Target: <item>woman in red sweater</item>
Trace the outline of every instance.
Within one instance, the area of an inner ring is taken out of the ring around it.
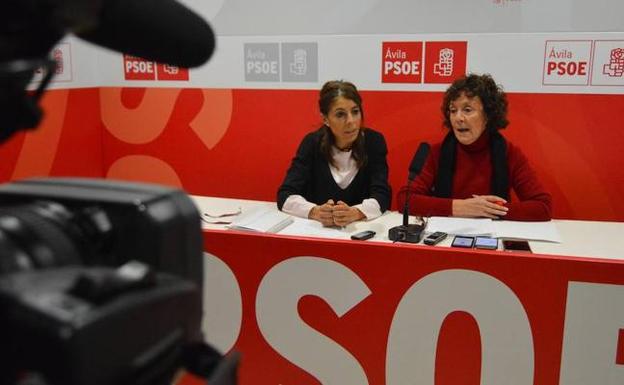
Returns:
[[[551,219],[551,196],[542,186],[521,150],[505,139],[498,131],[508,126],[506,95],[490,76],[471,74],[454,82],[446,91],[441,108],[444,116],[444,126],[450,130],[443,141],[433,146],[421,173],[409,186],[410,194],[410,214],[422,216],[447,216],[496,218],[526,221],[542,221]],[[403,207],[408,186],[403,186],[397,194],[398,207]],[[515,192],[518,200],[511,200],[510,190]]]

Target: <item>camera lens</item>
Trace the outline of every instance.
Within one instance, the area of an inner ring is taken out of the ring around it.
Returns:
[[[101,245],[102,238],[106,236],[111,227],[104,214],[99,210],[91,208],[77,212],[73,212],[66,207],[58,203],[50,201],[39,201],[35,202],[7,207],[0,207],[0,274],[18,271],[46,268],[85,263],[83,258],[92,254],[94,248]]]

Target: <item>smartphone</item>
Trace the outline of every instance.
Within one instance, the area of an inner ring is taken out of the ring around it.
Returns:
[[[456,235],[454,238],[451,245],[453,247],[468,248],[472,248],[474,241],[474,237]]]
[[[498,239],[496,238],[480,236],[475,237],[475,242],[474,247],[478,249],[482,249],[495,250],[498,248]]]
[[[503,240],[503,249],[507,251],[513,251],[528,252],[528,253],[532,252],[528,241],[524,240]]]
[[[446,238],[448,234],[444,232],[439,232],[439,231],[431,234],[424,238],[423,243],[429,245],[435,245]]]
[[[374,237],[376,233],[376,232],[371,230],[367,230],[365,231],[359,232],[352,235],[351,234],[351,239],[356,240],[366,240]]]

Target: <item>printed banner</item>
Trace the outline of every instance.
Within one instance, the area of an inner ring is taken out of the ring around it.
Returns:
[[[624,381],[622,354],[624,341],[624,264],[616,260],[602,261],[443,248],[269,236],[223,231],[204,232],[206,250],[211,253],[205,260],[204,330],[209,342],[223,351],[234,349],[242,352],[239,384],[373,384],[377,385],[422,384],[453,385],[457,384],[578,385],[590,384],[619,385]]]
[[[318,89],[326,81],[332,79],[348,79],[364,90],[431,91],[443,91],[455,79],[469,72],[489,73],[509,92],[535,93],[594,94],[622,94],[624,90],[624,32],[604,33],[510,34],[472,34],[380,35],[362,36],[358,35],[252,36],[221,36],[214,56],[206,65],[195,69],[183,69],[171,66],[165,66],[139,58],[98,49],[74,38],[69,38],[58,47],[63,74],[55,79],[52,86],[56,88],[74,88],[100,86],[265,89]]]

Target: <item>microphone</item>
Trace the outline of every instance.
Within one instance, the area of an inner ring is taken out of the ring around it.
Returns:
[[[26,89],[36,70],[41,67],[46,68],[46,76],[53,74],[54,64],[47,57],[50,51],[66,33],[73,33],[80,38],[100,46],[116,51],[138,56],[144,59],[187,68],[200,66],[210,59],[215,47],[215,36],[210,26],[202,17],[175,0],[4,0],[0,14],[0,111],[6,112],[0,119],[0,144],[18,130],[37,127],[43,114],[38,104],[39,98],[44,91],[50,79],[42,82],[34,97]]]
[[[141,57],[145,59],[187,68],[201,65],[208,61],[215,49],[215,36],[209,24],[199,15],[175,0],[4,0],[0,17],[0,61],[9,61],[19,59],[44,59],[54,45],[67,33],[73,33],[85,40],[108,49]]]
[[[87,41],[106,48],[140,57],[145,59],[182,67],[197,67],[208,61],[212,54],[215,47],[215,38],[212,30],[207,22],[201,17],[183,5],[174,0],[103,0],[95,27],[86,31],[77,31],[77,36]]]
[[[402,225],[390,228],[388,234],[388,238],[393,241],[399,241],[411,243],[418,243],[421,239],[424,228],[424,225],[415,224],[409,225],[409,204],[410,186],[413,181],[420,173],[427,159],[430,149],[430,145],[422,141],[413,157],[409,167],[407,188],[403,210],[403,221]]]
[[[424,165],[429,153],[430,149],[429,143],[425,142],[421,142],[418,148],[411,161],[409,169],[406,197],[403,210],[403,225],[406,226],[408,225],[409,217],[409,197],[410,191],[409,187],[417,175],[419,175]]]
[[[419,175],[424,165],[430,151],[430,147],[429,143],[425,142],[421,142],[418,148],[411,161],[409,169],[408,182],[411,182],[418,175]]]

